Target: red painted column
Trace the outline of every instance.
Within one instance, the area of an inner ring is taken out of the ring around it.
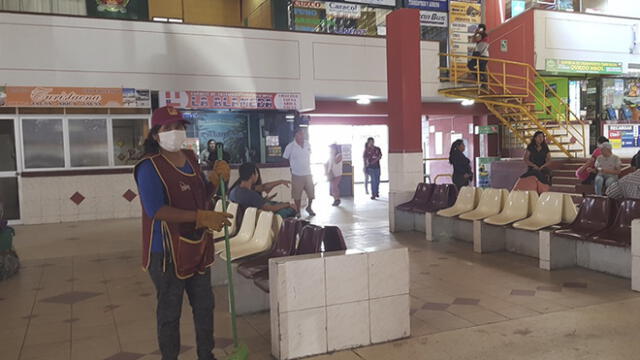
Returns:
[[[389,123],[389,149],[391,153],[422,152],[421,139],[421,105],[420,44],[420,33],[419,10],[405,8],[394,11],[388,15],[386,23],[387,27],[386,43],[387,47],[387,76]]]
[[[485,22],[489,31],[493,29],[498,27],[504,23],[506,17],[505,10],[505,0],[485,0]]]

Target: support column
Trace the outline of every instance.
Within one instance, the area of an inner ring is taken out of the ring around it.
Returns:
[[[423,182],[423,167],[422,162],[423,156],[421,140],[421,81],[420,26],[418,9],[404,9],[395,10],[387,16],[387,33],[386,37],[387,53],[387,91],[389,114],[389,180],[390,184],[389,205],[389,215],[390,231],[395,232],[395,206],[410,200],[417,184]]]
[[[505,4],[505,0],[486,0],[484,8],[485,12],[485,23],[489,31],[494,29],[501,25],[505,22],[506,16],[505,11],[506,9]]]

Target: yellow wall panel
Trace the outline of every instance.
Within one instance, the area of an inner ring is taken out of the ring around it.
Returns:
[[[264,28],[269,29],[273,28],[272,13],[272,8],[270,0],[265,0],[262,4],[251,13],[249,15],[247,18],[247,26],[251,28]]]
[[[183,18],[182,9],[182,0],[149,0],[148,4],[149,6],[149,15],[151,20],[154,17],[162,17],[182,19]]]
[[[222,25],[233,26],[242,26],[240,11],[240,0],[184,0],[184,22],[194,24]]]

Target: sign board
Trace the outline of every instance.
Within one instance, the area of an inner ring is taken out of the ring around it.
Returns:
[[[609,125],[608,128],[609,134],[609,138],[613,148],[615,149],[630,148],[634,148],[638,147],[639,142],[638,135],[639,137],[638,125]]]
[[[549,72],[568,73],[579,73],[602,74],[623,74],[623,64],[619,62],[591,61],[573,60],[551,59],[546,59],[545,64],[545,70]]]
[[[405,7],[412,8],[416,8],[422,10],[429,11],[444,12],[448,12],[448,0],[404,0]]]
[[[476,157],[476,183],[477,187],[486,188],[491,187],[490,177],[491,173],[491,163],[501,160],[499,157]]]
[[[484,134],[497,134],[498,132],[498,125],[487,125],[485,126],[478,126],[478,130],[477,134],[481,135]]]
[[[420,11],[420,21],[421,25],[425,26],[438,27],[448,27],[448,13],[444,12],[424,11]]]
[[[396,1],[394,0],[347,0],[350,2],[355,3],[359,3],[376,6],[384,6],[395,7],[396,5]]]
[[[449,6],[449,23],[450,45],[450,53],[460,55],[471,55],[475,44],[469,42],[471,37],[481,22],[482,10],[482,5],[475,1],[450,1]],[[456,58],[457,66],[462,67],[466,67],[467,62],[467,58]]]
[[[301,93],[262,93],[240,92],[193,91],[161,91],[159,94],[159,105],[164,106],[169,105],[184,109],[236,109],[259,110],[299,110],[301,106]]]
[[[511,3],[511,17],[515,17],[522,13],[526,10],[526,1],[524,0],[512,0]]]
[[[3,106],[16,107],[123,107],[123,88],[91,88],[69,87],[40,87],[18,86],[9,86],[4,88],[5,97]]]
[[[501,52],[508,52],[508,40],[504,39],[502,40],[501,41],[501,48],[500,46]]]

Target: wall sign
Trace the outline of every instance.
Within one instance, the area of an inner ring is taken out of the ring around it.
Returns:
[[[444,12],[426,11],[420,10],[420,21],[421,25],[425,26],[440,27],[448,27],[448,13]]]
[[[500,46],[501,52],[508,52],[508,40],[504,39],[502,40],[501,41],[501,48]]]
[[[385,22],[387,14],[391,12],[391,9],[385,8],[377,8],[364,5],[350,4],[343,2],[307,1],[294,0],[291,7],[290,29],[297,31],[305,31],[323,33],[345,34],[358,35],[385,35],[386,31]]]
[[[87,15],[91,17],[116,18],[119,19],[144,20],[148,20],[148,0],[86,0]]]
[[[470,55],[475,45],[469,41],[477,27],[481,23],[482,5],[475,1],[465,2],[467,1],[450,1],[449,6],[449,19],[450,45],[450,52],[459,55]],[[459,67],[466,66],[468,60],[465,58],[456,58]]]
[[[123,88],[91,88],[69,87],[47,87],[9,86],[4,89],[4,102],[3,106],[16,107],[120,107],[124,106],[123,99]]]
[[[397,6],[395,0],[348,0],[349,2],[366,4],[376,6],[385,6],[393,7]]]
[[[550,72],[571,73],[581,73],[604,74],[623,74],[623,64],[620,62],[610,62],[592,61],[572,60],[546,59],[545,64],[545,70]]]
[[[176,107],[186,109],[232,109],[263,110],[298,110],[301,106],[301,93],[267,93],[233,92],[195,91],[161,91],[159,94],[159,102],[160,106],[170,105]]]
[[[448,12],[448,0],[404,0],[405,7],[412,8],[416,8],[422,10],[429,11]]]

